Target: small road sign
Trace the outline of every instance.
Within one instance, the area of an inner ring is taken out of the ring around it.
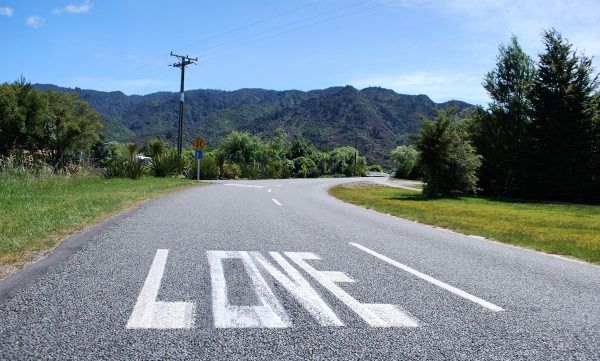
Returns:
[[[200,150],[204,149],[206,145],[205,141],[201,138],[197,138],[193,143],[193,144],[196,149],[196,150]]]
[[[196,150],[195,155],[195,159],[197,160],[201,159],[203,155],[203,151],[201,150]]]

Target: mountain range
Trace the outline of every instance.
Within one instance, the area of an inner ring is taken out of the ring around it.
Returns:
[[[318,149],[331,149],[338,146],[355,145],[361,154],[365,154],[369,162],[389,165],[389,152],[398,145],[406,142],[408,136],[417,132],[421,123],[420,116],[433,117],[437,110],[455,106],[458,111],[463,111],[473,106],[461,101],[435,103],[425,95],[410,95],[400,94],[388,89],[373,87],[358,90],[350,86],[308,91],[291,90],[281,91],[258,89],[244,89],[228,91],[206,89],[190,90],[185,92],[184,133],[184,147],[197,137],[203,137],[210,146],[216,146],[221,138],[233,131],[247,131],[267,140],[274,135],[277,128],[282,128],[293,138],[299,138],[311,141]],[[172,143],[176,142],[179,95],[174,92],[160,92],[144,95],[126,95],[120,91],[111,92],[61,87],[49,84],[35,84],[36,89],[43,91],[75,92],[102,116],[105,140],[144,142],[157,137]]]

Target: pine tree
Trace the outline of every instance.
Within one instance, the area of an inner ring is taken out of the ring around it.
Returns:
[[[489,106],[489,114],[480,109],[473,114],[473,120],[477,123],[474,129],[474,142],[479,152],[483,157],[483,162],[480,174],[480,185],[486,194],[515,196],[524,172],[523,162],[524,156],[523,151],[526,140],[526,128],[529,121],[528,112],[530,108],[530,103],[527,96],[531,90],[535,74],[535,67],[533,61],[521,48],[516,37],[512,37],[510,44],[500,46],[495,69],[489,72],[486,76],[483,84],[493,101]]]
[[[592,192],[598,187],[598,153],[597,100],[594,96],[597,85],[597,76],[593,75],[592,60],[577,52],[569,42],[556,30],[552,29],[544,33],[545,52],[539,55],[538,70],[533,89],[529,97],[532,104],[532,123],[530,129],[531,157],[527,194],[542,198],[554,198],[568,200],[589,200],[600,197]]]

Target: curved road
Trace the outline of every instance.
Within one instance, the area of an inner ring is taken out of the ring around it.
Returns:
[[[328,196],[327,187],[354,179],[226,181],[185,191],[144,204],[137,209],[64,242],[49,258],[0,283],[0,360],[49,359],[299,359],[415,359],[600,359],[600,267],[438,229],[349,205]]]

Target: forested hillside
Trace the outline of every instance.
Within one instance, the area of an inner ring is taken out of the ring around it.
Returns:
[[[196,136],[201,136],[213,145],[233,130],[247,131],[265,138],[273,136],[276,128],[283,128],[292,136],[311,141],[317,148],[329,148],[356,144],[361,153],[365,154],[370,162],[388,164],[388,153],[410,134],[414,134],[420,126],[419,114],[432,117],[437,110],[454,105],[461,111],[471,105],[458,101],[438,104],[424,95],[403,95],[384,88],[368,88],[360,90],[347,86],[305,92],[296,90],[278,91],[259,89],[242,89],[234,91],[206,90],[191,90],[186,92],[184,141],[189,144]],[[42,90],[75,91],[97,111],[101,114],[106,139],[111,140],[143,142],[158,137],[174,143],[176,137],[178,94],[171,92],[160,92],[142,96],[136,95],[128,96],[120,92],[105,92],[90,90],[61,88],[53,85],[35,84],[36,89]]]

